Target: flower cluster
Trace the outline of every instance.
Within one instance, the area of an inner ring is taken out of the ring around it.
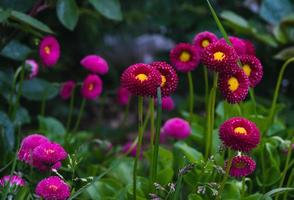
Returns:
[[[246,152],[250,151],[258,145],[260,141],[260,132],[254,123],[242,117],[233,117],[222,124],[219,130],[219,136],[224,145],[229,148],[236,151]],[[253,159],[247,156],[243,155],[238,155],[232,159],[232,164],[230,170],[230,174],[237,177],[242,176],[246,176],[252,173],[255,169],[255,163]]]

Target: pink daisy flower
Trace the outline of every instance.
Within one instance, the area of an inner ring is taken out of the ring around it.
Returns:
[[[261,80],[263,76],[263,68],[261,63],[259,59],[252,55],[243,55],[239,57],[242,64],[242,68],[245,73],[249,79],[250,83],[250,87],[255,87]]]
[[[56,64],[60,56],[60,46],[58,42],[55,37],[51,36],[45,36],[41,41],[39,47],[39,54],[44,65],[50,67]]]
[[[10,187],[15,186],[25,186],[25,182],[21,177],[14,175],[10,177],[10,175],[7,175],[3,177],[0,180],[0,186],[4,187],[8,181],[9,183],[9,185]]]
[[[35,60],[29,59],[25,61],[25,65],[29,68],[29,73],[30,71],[29,78],[31,79],[35,77],[35,75],[36,77],[39,71],[39,66],[38,64]]]
[[[256,55],[256,52],[254,44],[250,41],[248,40],[243,39],[244,45],[245,43],[246,50],[246,54],[249,55]]]
[[[193,70],[197,68],[199,64],[200,60],[200,53],[198,49],[194,46],[190,44],[186,43],[178,43],[170,52],[170,60],[172,64],[178,71],[183,72],[185,73]]]
[[[37,184],[36,189],[35,191],[37,195],[41,197],[45,200],[65,200],[69,198],[70,194],[70,186],[66,183],[60,178],[56,176],[51,176],[42,180]]]
[[[240,177],[247,176],[253,173],[256,167],[256,163],[255,162],[251,157],[243,155],[239,156],[235,156],[232,160],[231,168],[230,169],[230,175],[236,177]],[[227,166],[227,163],[226,164]]]
[[[234,150],[239,151],[247,152],[254,148],[259,144],[260,140],[260,134],[259,130],[254,123],[244,118],[240,117],[233,117],[222,124],[219,130],[219,136],[222,141],[224,145]]]
[[[229,39],[232,44],[232,45],[236,52],[239,56],[241,55],[245,55],[246,53],[246,45],[244,41],[243,40],[243,39],[233,36],[229,36]],[[226,41],[223,37],[220,41],[224,43],[226,43]]]
[[[174,102],[172,98],[173,97],[168,96],[167,97],[163,97],[162,100],[162,110],[168,111],[172,111],[174,108],[175,107]],[[156,103],[157,105],[157,100],[155,101]]]
[[[131,97],[131,93],[128,91],[129,90],[123,87],[119,87],[117,91],[116,99],[117,99],[118,104],[119,104],[123,106],[127,105],[128,104]]]
[[[66,82],[61,85],[59,93],[62,99],[65,100],[69,99],[70,98],[75,87],[75,82],[72,80],[70,80]]]
[[[92,73],[96,73],[102,75],[103,75],[107,73],[109,69],[108,63],[101,57],[97,55],[88,55],[81,60],[80,64],[88,70],[92,72]]]
[[[203,31],[205,32],[201,32],[195,35],[195,37],[193,39],[193,44],[199,49],[201,49],[201,51],[205,48],[209,46],[210,44],[215,42],[219,40],[218,39],[216,35],[215,34],[208,31]]]
[[[83,97],[89,100],[93,100],[97,98],[97,97],[101,95],[103,86],[102,79],[101,81],[100,77],[94,74],[90,74],[84,79],[81,92]]]
[[[162,130],[166,136],[167,136],[181,140],[186,138],[191,135],[192,132],[189,124],[186,120],[179,118],[171,118],[164,123]]]

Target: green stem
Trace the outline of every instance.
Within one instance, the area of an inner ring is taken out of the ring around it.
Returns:
[[[151,97],[150,101],[150,105],[149,109],[150,111],[150,144],[152,148],[154,144],[155,123],[155,116],[154,109],[155,103],[154,103],[155,101],[153,97]],[[157,106],[158,108],[158,105]]]
[[[161,120],[162,108],[161,91],[160,87],[158,87],[157,90],[157,114],[155,139],[154,143],[152,159],[152,164],[151,179],[151,183],[153,183],[156,181],[157,177],[158,156],[159,146],[160,136]]]
[[[266,169],[265,162],[264,150],[265,148],[263,140],[261,142],[260,148],[261,146],[261,162],[262,174],[263,182],[264,183],[266,178],[266,174],[265,173]],[[262,192],[265,193],[265,188],[264,184],[262,184]]]
[[[251,100],[252,100],[254,109],[254,114],[257,115],[257,105],[255,97],[254,90],[253,88],[250,88],[249,92]]]
[[[181,175],[180,174],[176,183],[176,190],[173,196],[173,200],[179,200],[180,199],[179,194],[180,196],[180,191],[181,189],[183,176]]]
[[[25,66],[24,63],[21,67],[20,77],[20,81],[18,85],[17,96],[16,95],[16,100],[15,104],[13,108],[12,118],[14,121],[16,113],[19,106],[19,100],[22,94],[22,84],[24,79],[25,71]]]
[[[77,131],[77,130],[79,127],[80,121],[85,107],[86,101],[86,100],[87,99],[83,98],[79,112],[77,120],[75,126],[73,130],[73,132]]]
[[[192,76],[191,72],[188,72],[187,74],[188,78],[189,88],[189,121],[191,125],[192,123],[193,118],[194,102],[194,89]]]
[[[204,74],[205,89],[205,96],[206,108],[208,105],[209,92],[209,88],[208,75],[208,71],[206,67],[207,66],[203,66]]]
[[[12,111],[13,105],[13,98],[15,91],[16,82],[19,75],[22,70],[22,66],[20,66],[16,71],[14,75],[12,85],[10,97],[9,103],[9,107],[8,112],[10,117]]]
[[[69,132],[70,127],[72,118],[72,114],[74,105],[75,92],[75,88],[73,88],[70,100],[69,111],[67,120],[66,127],[67,132]]]
[[[143,98],[144,97],[140,96],[138,98],[138,142],[137,146],[136,155],[134,163],[133,172],[133,199],[136,200],[136,188],[137,168],[139,157],[140,157],[141,149],[143,134]]]
[[[245,195],[246,184],[245,181],[245,176],[243,176],[242,179],[242,183],[241,196],[241,200],[244,199]]]
[[[272,102],[268,119],[267,129],[266,129],[267,131],[273,122],[273,120],[275,113],[276,106],[279,93],[280,87],[284,73],[285,70],[289,63],[293,62],[294,61],[294,57],[293,57],[289,59],[285,61],[285,62],[282,66],[279,73],[278,79],[276,85]]]
[[[294,169],[292,169],[289,177],[287,182],[287,186],[285,187],[290,187],[291,182],[293,181],[294,175]],[[283,200],[287,200],[288,192],[289,191],[286,191],[283,196]]]
[[[126,123],[128,118],[130,105],[131,99],[130,97],[128,100],[127,106],[126,104],[125,108],[124,115],[122,122],[121,127],[125,127]]]

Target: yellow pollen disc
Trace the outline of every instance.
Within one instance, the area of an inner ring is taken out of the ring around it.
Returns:
[[[214,58],[214,60],[221,61],[225,58],[225,54],[222,52],[218,51],[213,54]]]
[[[236,127],[234,130],[235,133],[237,134],[246,135],[247,133],[246,129],[242,127]]]
[[[205,48],[210,44],[209,40],[205,39],[201,42],[202,47]]]
[[[252,71],[250,66],[248,64],[244,64],[246,65],[243,65],[243,70],[248,77],[250,76],[251,72]]]
[[[147,75],[143,74],[138,74],[135,78],[141,81],[142,82],[147,80],[148,79]]]
[[[88,85],[88,90],[91,91],[94,89],[94,84],[92,83]]]
[[[161,76],[161,87],[163,87],[165,85],[166,81],[166,77],[162,75]]]
[[[239,83],[237,79],[238,78],[232,77],[228,80],[229,90],[233,92],[237,90],[239,86]]]
[[[51,154],[55,152],[53,149],[47,149],[45,150],[46,154]]]
[[[190,61],[191,57],[191,54],[189,53],[190,52],[185,51],[181,52],[181,53],[179,57],[180,61],[185,62],[186,62]]]
[[[55,185],[50,185],[49,188],[50,189],[54,191],[55,191],[59,188]]]
[[[49,46],[45,46],[44,50],[46,54],[50,54],[51,52],[51,50]]]

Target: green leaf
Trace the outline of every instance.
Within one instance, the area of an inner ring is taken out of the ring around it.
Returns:
[[[104,16],[110,19],[115,20],[122,20],[122,14],[120,5],[119,0],[89,0],[89,1],[94,7],[94,8]]]
[[[188,196],[188,200],[202,200],[202,197],[200,195],[196,194],[191,194]]]
[[[49,138],[51,134],[52,135],[63,135],[67,132],[66,131],[64,127],[61,122],[56,119],[57,118],[50,117],[46,117],[38,116],[39,123],[40,127],[40,130],[45,133],[49,134]]]
[[[187,157],[188,160],[193,163],[199,163],[203,158],[203,157],[202,153],[196,150],[196,149],[189,146],[184,142],[180,141],[174,144],[175,149],[182,153],[185,157]]]
[[[1,133],[3,130],[5,138],[6,141],[2,145],[6,146],[7,144],[7,148],[10,150],[13,150],[15,142],[15,140],[14,127],[12,123],[6,114],[7,113],[1,112],[0,113],[0,128]]]
[[[46,81],[38,78],[35,78],[31,80],[27,80],[23,81],[22,88],[22,95],[29,100],[36,101],[40,101],[44,98],[47,100],[54,98],[58,93],[58,89],[57,86],[54,85],[49,82]]]
[[[16,20],[23,23],[28,25],[34,28],[47,33],[52,34],[53,34],[53,32],[47,25],[40,21],[28,15],[18,11],[13,10],[12,12],[11,10],[11,17]]]
[[[147,179],[143,177],[137,177],[137,188],[136,192],[137,198],[135,199],[140,200],[144,200],[148,199],[146,197],[148,194],[149,184],[150,186],[148,179]],[[128,190],[129,198],[126,199],[134,199],[132,198],[133,196],[133,186],[131,182],[128,185]]]
[[[57,15],[59,20],[67,29],[72,30],[74,29],[78,21],[79,15],[78,7],[76,4],[75,0],[58,0],[57,3],[56,7]]]
[[[238,30],[240,30],[244,32],[251,32],[251,28],[246,20],[240,16],[233,12],[229,11],[222,11],[220,15],[226,22],[230,24],[230,26]]]
[[[292,47],[288,47],[282,50],[275,55],[274,56],[275,59],[282,60],[286,60],[290,58],[294,57],[294,46],[290,46]]]
[[[1,10],[0,8],[0,23],[5,22],[8,18],[10,15],[10,11],[8,10]]]
[[[222,199],[240,199],[240,190],[238,186],[235,182],[228,182],[227,184],[226,182],[222,195]]]
[[[3,56],[13,60],[22,61],[27,58],[27,57],[32,51],[29,47],[15,40],[12,40],[2,49],[1,54]]]
[[[23,107],[19,107],[16,113],[16,117],[14,123],[19,125],[24,124],[30,123],[31,119],[30,120],[30,116],[27,109]]]
[[[263,196],[263,195],[259,193],[255,193],[255,194],[250,195],[244,198],[244,200],[261,200]]]
[[[286,191],[289,191],[294,190],[294,188],[286,187],[284,188],[277,188],[270,191],[265,194],[264,193],[264,198],[270,197],[276,195],[274,194],[282,193]]]
[[[107,179],[103,179],[99,180],[89,187],[88,186],[87,191],[89,195],[92,199],[107,199],[113,197],[122,186],[120,185],[116,179],[113,179],[109,178]]]
[[[162,185],[166,185],[171,182],[173,177],[174,173],[173,169],[170,167],[165,167],[167,168],[158,171],[157,178],[157,182]]]
[[[37,0],[1,0],[0,3],[0,7],[5,8],[3,9],[17,10],[22,12],[26,12],[29,11],[30,7],[31,9],[32,7],[36,1]]]
[[[122,158],[120,159],[116,159],[113,163],[112,161],[111,166],[115,167],[112,171],[110,175],[118,180],[122,183],[126,185],[132,182],[133,161],[133,159],[129,158]]]

